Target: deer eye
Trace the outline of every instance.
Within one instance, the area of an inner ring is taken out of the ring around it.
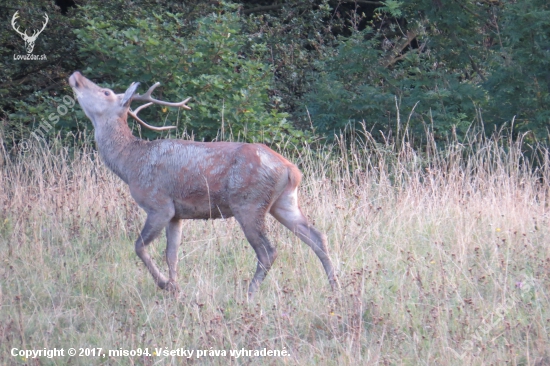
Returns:
[[[109,91],[106,91],[104,92],[105,96],[109,96],[110,95]]]

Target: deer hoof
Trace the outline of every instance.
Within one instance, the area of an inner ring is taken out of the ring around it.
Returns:
[[[180,292],[180,288],[178,284],[175,282],[171,280],[159,285],[162,289],[168,291],[172,293],[177,294]]]

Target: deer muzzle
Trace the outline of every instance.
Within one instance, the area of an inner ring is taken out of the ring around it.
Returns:
[[[81,73],[77,71],[76,70],[69,78],[69,85],[74,89],[78,89],[82,84],[81,80],[83,77]]]

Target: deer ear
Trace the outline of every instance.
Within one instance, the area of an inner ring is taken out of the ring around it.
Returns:
[[[139,87],[140,83],[138,82],[133,82],[130,86],[126,91],[121,101],[121,105],[125,107],[129,106],[130,103],[132,98],[135,93],[136,89]]]

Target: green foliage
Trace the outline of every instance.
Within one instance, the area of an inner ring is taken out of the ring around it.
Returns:
[[[264,13],[252,13],[243,19],[246,31],[254,42],[265,44],[269,52],[265,55],[265,61],[271,65],[274,76],[274,97],[280,107],[291,113],[294,124],[304,129],[309,129],[312,123],[306,118],[300,118],[305,110],[300,98],[311,89],[312,74],[317,72],[317,61],[326,59],[333,53],[333,49],[337,44],[337,39],[334,34],[347,29],[343,18],[333,16],[334,10],[327,0],[318,1],[317,4],[300,0],[289,0],[281,4],[278,12]]]
[[[436,138],[445,140],[449,132],[463,137],[473,121],[484,122],[487,130],[500,129],[516,115],[515,133],[530,130],[536,138],[548,138],[547,126],[550,119],[549,101],[550,95],[550,4],[541,0],[495,2],[491,1],[474,1],[446,2],[427,0],[418,0],[405,3],[390,1],[375,9],[373,19],[363,18],[367,25],[363,31],[354,30],[350,36],[340,38],[335,53],[317,63],[320,74],[312,73],[313,85],[303,99],[319,131],[329,136],[351,124],[363,121],[369,130],[380,131],[386,135],[400,133],[398,111],[407,117],[406,126],[418,135],[423,135],[427,124],[433,129]]]
[[[64,88],[67,70],[74,70],[77,66],[78,62],[75,57],[76,49],[72,28],[77,26],[78,22],[75,18],[63,16],[57,7],[50,1],[40,0],[31,2],[20,0],[15,0],[1,7],[4,11],[0,12],[2,27],[0,34],[0,99],[0,133],[8,140],[15,139],[28,138],[29,133],[45,118],[57,108],[56,104],[63,95],[67,94],[72,95],[68,88]],[[44,14],[48,15],[49,20],[43,31],[36,39],[33,54],[39,56],[45,55],[45,60],[27,60],[15,59],[15,55],[26,55],[23,39],[12,29],[11,22],[12,18],[17,10],[19,15],[17,24],[22,32],[26,30],[29,35],[34,31],[41,29],[44,21]],[[74,120],[66,121],[74,124]]]
[[[519,2],[508,1],[495,15],[501,17],[498,38],[495,42],[495,51],[490,61],[493,72],[485,85],[491,96],[491,103],[488,112],[494,119],[494,124],[501,124],[510,120],[515,116],[515,133],[531,131],[539,138],[548,137],[548,127],[550,122],[550,5],[546,0],[526,0]]]
[[[41,0],[29,3],[16,0],[0,15],[7,31],[1,33],[0,115],[3,137],[24,138],[57,109],[64,96],[72,94],[65,80],[75,70],[80,70],[97,82],[121,92],[133,81],[142,81],[139,93],[158,80],[163,85],[155,91],[159,98],[174,100],[191,96],[193,110],[182,112],[154,106],[142,112],[143,118],[153,124],[178,124],[181,130],[205,140],[230,138],[275,143],[290,136],[292,143],[311,138],[311,128],[321,137],[330,137],[350,124],[362,123],[380,141],[410,132],[421,139],[429,129],[440,142],[446,142],[450,134],[460,139],[474,123],[490,132],[504,128],[515,136],[531,131],[524,141],[548,140],[547,127],[550,121],[550,5],[544,0],[475,0],[453,1],[430,0],[361,2],[283,0],[275,3],[258,0],[230,3],[159,0],[111,1],[89,0],[63,14],[50,2]],[[13,60],[13,53],[24,52],[22,40],[10,27],[10,18],[19,9],[21,26],[30,29],[40,26],[45,11],[51,19],[45,31],[37,40],[35,53],[49,56],[46,62]],[[54,128],[63,132],[78,130],[89,124],[77,107],[61,118]],[[142,133],[151,138],[159,135],[147,131]]]
[[[271,68],[262,61],[267,48],[262,44],[250,44],[246,35],[242,31],[239,17],[232,6],[226,6],[193,22],[192,27],[186,25],[181,14],[168,13],[147,15],[147,11],[122,23],[111,22],[112,14],[101,12],[87,19],[87,26],[75,32],[79,40],[81,56],[89,60],[84,71],[86,75],[99,78],[118,91],[122,91],[134,81],[140,81],[147,87],[159,80],[164,88],[156,90],[157,96],[161,91],[163,100],[179,100],[192,95],[191,110],[177,115],[166,108],[158,108],[142,115],[151,121],[179,120],[180,129],[206,140],[215,139],[221,131],[225,136],[252,141],[276,142],[289,133],[298,135],[286,120],[288,114],[278,109],[268,95],[272,80]],[[83,9],[92,12],[92,8]]]
[[[438,122],[433,131],[440,137],[454,128],[465,132],[471,122],[464,117],[475,115],[474,101],[482,100],[484,94],[477,86],[468,81],[462,81],[458,72],[450,72],[437,66],[437,61],[435,53],[410,52],[404,55],[398,64],[390,68],[383,63],[388,54],[381,50],[383,39],[369,27],[342,40],[337,53],[322,64],[323,72],[304,99],[318,130],[330,136],[335,132],[345,129],[347,123],[355,124],[364,121],[368,130],[399,133],[397,113],[412,117],[403,123],[409,123],[408,128],[419,134],[423,133],[427,124],[431,124],[432,119]]]
[[[401,1],[393,0],[385,0],[387,1],[382,1],[383,5],[375,10],[377,12],[383,12],[387,13],[393,17],[397,18],[402,16],[402,12],[401,7],[402,9],[403,5]]]

